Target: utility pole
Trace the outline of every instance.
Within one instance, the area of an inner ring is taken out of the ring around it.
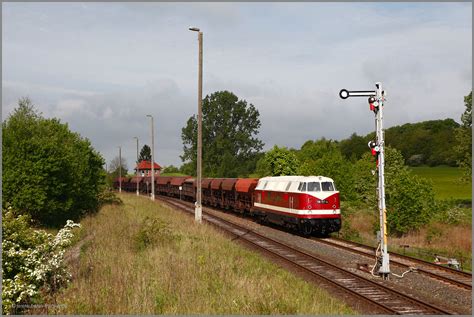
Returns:
[[[146,116],[151,118],[151,136],[152,140],[151,159],[151,165],[152,177],[151,188],[152,186],[151,192],[152,190],[151,196],[151,200],[155,200],[155,181],[154,183],[155,178],[154,167],[154,122],[153,117],[152,115],[148,115]]]
[[[380,249],[380,254],[376,254],[377,258],[378,274],[385,280],[389,278],[390,270],[388,249],[387,236],[387,225],[386,214],[385,191],[384,166],[385,165],[384,154],[384,142],[383,119],[383,108],[386,95],[381,83],[377,82],[375,91],[349,91],[345,89],[342,89],[339,94],[342,99],[346,99],[350,97],[369,97],[368,99],[370,110],[374,112],[375,116],[375,121],[376,139],[368,144],[374,157],[375,155],[378,174],[378,185],[377,189],[380,227],[379,241]]]
[[[119,148],[119,193],[121,193],[121,185],[122,181],[121,172],[122,168],[121,161],[121,146],[117,147]]]
[[[136,170],[136,195],[139,196],[139,186],[138,171],[138,167],[139,153],[138,155],[139,147],[139,141],[138,137],[134,137],[135,140],[136,138],[136,149],[137,153]]]
[[[202,220],[202,88],[203,66],[203,32],[201,32],[199,28],[194,27],[190,27],[189,30],[193,31],[198,32],[199,52],[199,62],[198,85],[198,128],[197,151],[197,187],[195,209],[195,221],[201,224]]]

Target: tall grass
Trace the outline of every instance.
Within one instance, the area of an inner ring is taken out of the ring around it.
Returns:
[[[352,314],[352,310],[325,292],[280,268],[262,257],[234,243],[230,239],[206,224],[196,225],[192,217],[140,197],[125,194],[120,196],[125,204],[120,206],[106,206],[98,214],[85,218],[82,222],[84,239],[88,241],[82,248],[77,262],[72,264],[73,282],[57,296],[56,301],[58,305],[55,313],[66,314]]]
[[[402,253],[407,252],[414,256],[418,256],[427,260],[434,261],[434,254],[438,254],[456,258],[462,261],[464,269],[468,270],[472,270],[471,264],[472,260],[472,227],[470,223],[456,225],[441,223],[434,221],[417,231],[411,232],[401,237],[390,237],[388,241],[389,247],[391,251]],[[353,240],[375,246],[377,242],[374,230],[374,224],[379,221],[378,217],[375,213],[362,210],[358,210],[348,216],[345,221],[350,223],[351,229],[358,233],[358,239],[351,239]],[[400,246],[409,245],[410,247],[405,250]]]

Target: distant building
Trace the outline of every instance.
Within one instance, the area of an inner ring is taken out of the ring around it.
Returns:
[[[149,161],[144,161],[141,161],[134,170],[136,171],[138,168],[138,175],[143,177],[146,176],[151,176],[151,169],[152,171],[151,162]],[[161,167],[159,164],[155,163],[154,164],[154,168],[155,176],[159,176],[160,175]]]

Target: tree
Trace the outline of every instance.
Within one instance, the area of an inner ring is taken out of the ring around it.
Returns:
[[[342,140],[339,145],[341,152],[347,159],[351,159],[353,161],[357,160],[361,158],[363,154],[367,152],[367,142],[365,138],[361,136],[359,136],[354,132],[349,139]]]
[[[172,165],[169,165],[171,166],[164,167],[162,171],[162,174],[169,173],[180,173],[180,170],[176,167]]]
[[[140,163],[142,161],[147,161],[151,162],[151,148],[147,145],[145,144],[142,148],[140,152],[139,159],[138,158],[138,163]]]
[[[299,174],[309,176],[311,175],[316,176],[320,175],[332,178],[336,184],[336,186],[340,192],[341,199],[346,200],[351,200],[355,199],[355,195],[353,187],[353,174],[352,167],[349,161],[345,159],[340,149],[339,144],[335,141],[323,138],[317,141],[307,141],[298,152],[298,157],[302,163],[303,162],[298,172]]]
[[[77,220],[84,213],[97,210],[99,204],[98,195],[104,188],[105,181],[104,160],[92,147],[89,140],[82,138],[79,134],[71,132],[66,124],[61,123],[58,119],[46,119],[34,109],[32,102],[27,98],[21,98],[18,107],[2,124],[3,172],[2,178],[3,200],[3,206],[10,205],[21,213],[28,214],[33,219],[47,225],[63,225],[67,219]]]
[[[113,182],[113,181],[120,176],[124,177],[126,176],[128,172],[128,168],[127,163],[125,158],[122,158],[121,163],[121,175],[120,173],[120,159],[118,155],[111,160],[109,167],[109,171],[107,175],[107,181],[111,186]]]
[[[459,166],[463,169],[463,181],[471,181],[472,177],[472,90],[470,94],[464,97],[465,106],[466,108],[464,112],[461,117],[462,126],[457,129],[456,134],[456,138],[457,142],[456,151],[459,157],[458,162]]]
[[[410,231],[417,230],[423,225],[429,222],[433,214],[435,202],[433,189],[431,184],[422,178],[412,174],[405,164],[402,154],[396,149],[385,147],[385,188],[387,212],[387,220],[388,232],[392,235],[400,236]],[[371,170],[376,171],[375,159],[369,154],[365,154],[356,164],[354,181],[354,187],[360,200],[371,204],[378,215],[376,188],[378,181],[376,172],[373,176]]]
[[[294,152],[291,151],[284,147],[279,147],[275,145],[272,149],[265,153],[265,155],[259,160],[257,164],[257,168],[256,173],[262,177],[267,176],[276,176],[293,175],[297,175],[300,167],[300,163]]]
[[[259,153],[263,147],[263,143],[256,136],[261,125],[258,111],[252,104],[248,104],[245,100],[239,100],[237,96],[228,91],[220,91],[204,97],[202,107],[202,133],[203,157],[202,161],[203,175],[211,177],[230,177],[245,176],[251,173],[255,168]],[[197,120],[195,115],[188,119],[186,126],[182,128],[183,152],[181,159],[186,163],[192,163],[187,166],[194,176],[196,172],[197,142]]]

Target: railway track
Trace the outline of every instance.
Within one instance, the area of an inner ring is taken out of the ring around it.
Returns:
[[[315,277],[321,279],[337,288],[338,290],[359,298],[368,304],[388,314],[417,314],[440,315],[449,315],[451,313],[433,305],[408,296],[402,293],[362,277],[299,249],[268,237],[262,235],[242,226],[216,216],[210,214],[203,210],[203,219],[235,237],[235,238],[246,242],[260,250],[285,261],[296,268],[301,269]],[[194,207],[188,204],[174,199],[159,197],[159,199],[170,205],[193,214],[194,214]]]
[[[456,270],[446,267],[437,265],[429,262],[414,258],[395,253],[390,253],[390,263],[405,269],[412,268],[410,267],[416,268],[417,272],[452,285],[454,285],[465,289],[472,290],[472,274],[465,272]],[[322,239],[313,239],[319,243],[323,243],[330,246],[339,248],[365,256],[373,258],[375,253],[375,248],[354,242],[335,238],[326,238]]]

